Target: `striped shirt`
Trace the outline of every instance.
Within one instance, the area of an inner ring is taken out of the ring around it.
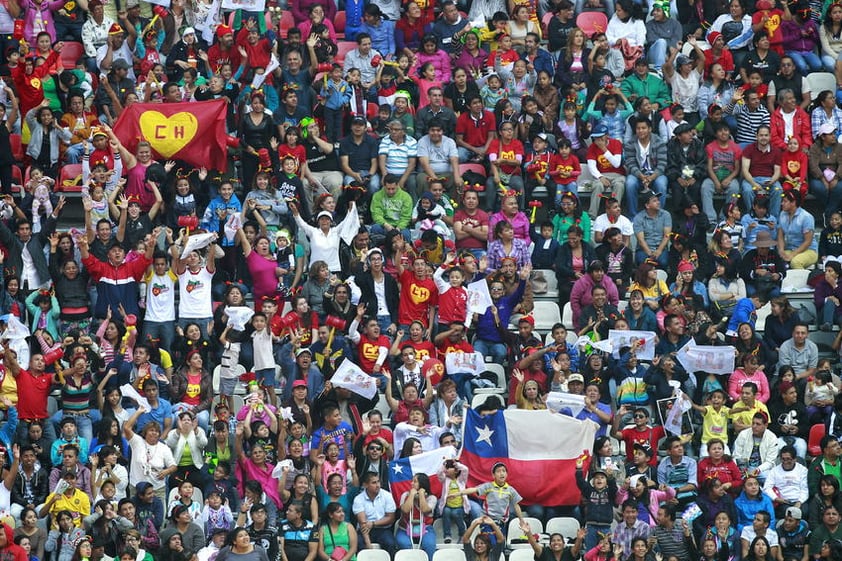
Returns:
[[[62,408],[65,414],[70,413],[76,413],[90,409],[90,401],[91,395],[94,385],[91,376],[86,373],[78,385],[72,375],[65,376],[65,383],[62,387],[61,394]]]
[[[381,140],[379,148],[378,155],[386,155],[386,171],[391,174],[402,175],[407,169],[410,164],[409,159],[417,157],[417,142],[413,137],[406,136],[404,142],[400,144],[396,143],[389,135]]]
[[[668,529],[660,525],[655,526],[652,530],[652,536],[657,540],[657,549],[662,555],[664,559],[674,556],[680,559],[689,559],[689,552],[688,543],[691,538],[685,538],[683,530],[677,523],[672,529]]]
[[[736,141],[739,143],[752,143],[756,141],[756,131],[761,125],[770,126],[770,114],[765,106],[761,104],[755,111],[750,111],[746,104],[737,104],[732,100],[726,107],[725,112],[734,115],[737,121],[737,128]]]

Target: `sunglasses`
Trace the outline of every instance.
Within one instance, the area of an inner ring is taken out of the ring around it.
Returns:
[[[634,417],[632,418],[637,419],[645,419],[647,416],[643,414],[636,414],[632,416]]]

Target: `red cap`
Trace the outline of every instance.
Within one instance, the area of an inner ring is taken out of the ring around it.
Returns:
[[[226,25],[222,24],[217,27],[216,32],[217,37],[221,38],[222,37],[229,34],[233,34],[234,32],[232,28]]]
[[[117,23],[113,23],[110,27],[108,33],[110,35],[122,34],[124,31],[122,27],[118,24]]]
[[[715,43],[716,39],[720,38],[723,35],[719,32],[715,31],[711,31],[708,35],[707,37],[707,41],[712,47],[714,43]]]
[[[535,320],[533,315],[532,314],[528,314],[523,316],[518,320],[518,323],[524,322],[528,323],[534,327],[535,323]]]

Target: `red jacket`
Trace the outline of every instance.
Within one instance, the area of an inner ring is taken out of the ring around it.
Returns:
[[[33,108],[39,105],[44,98],[42,83],[44,79],[48,74],[51,66],[58,60],[59,56],[58,52],[52,51],[45,61],[41,66],[34,68],[33,73],[29,75],[25,75],[25,62],[22,60],[11,72],[17,92],[20,98],[20,112],[22,117],[25,117],[26,113]]]
[[[813,142],[810,117],[802,108],[796,107],[793,122],[793,134],[798,138],[801,148],[809,148]],[[788,143],[785,132],[785,126],[781,109],[777,108],[772,114],[770,119],[771,133],[771,145],[785,151]]]

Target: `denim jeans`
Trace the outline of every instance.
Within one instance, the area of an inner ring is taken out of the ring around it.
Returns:
[[[476,339],[474,343],[474,348],[476,352],[480,352],[484,356],[491,356],[493,360],[492,361],[499,364],[503,362],[508,354],[508,350],[505,344],[486,341],[481,339]]]
[[[608,525],[602,524],[598,524],[587,522],[586,527],[587,533],[584,540],[584,547],[589,551],[599,543],[600,539],[599,534],[610,534],[611,527],[609,523]]]
[[[358,172],[362,177],[368,181],[367,190],[368,195],[372,195],[381,189],[381,182],[379,174],[368,175],[368,171],[353,170]],[[350,176],[344,174],[343,179],[343,184],[346,185],[350,184],[355,179]]]
[[[426,552],[430,561],[431,561],[436,550],[436,533],[432,526],[426,526],[420,543],[421,549]],[[413,542],[417,542],[418,537],[411,540],[405,529],[398,528],[396,535],[397,549],[406,550],[414,549]]]
[[[73,164],[80,163],[81,161],[84,150],[84,143],[78,143],[76,144],[72,144],[68,146],[65,152],[65,158],[68,163]]]
[[[664,250],[661,254],[657,259],[658,267],[665,270],[668,265],[668,251]],[[650,257],[641,249],[635,249],[635,262],[638,266]]]
[[[822,71],[823,65],[822,61],[818,55],[813,52],[793,51],[786,51],[785,54],[793,59],[794,63],[800,74],[806,75],[811,72],[817,72]]]
[[[638,198],[643,186],[641,181],[635,176],[630,175],[626,177],[625,188],[626,206],[631,216],[635,216],[638,211]],[[660,196],[661,202],[661,207],[664,208],[668,186],[668,181],[665,175],[659,175],[648,187]]]
[[[835,70],[835,66],[837,59],[833,57],[826,55],[822,55],[821,59],[823,64],[824,71],[833,73]]]
[[[486,211],[490,213],[496,209],[498,203],[500,187],[495,182],[493,176],[489,176],[486,181],[485,202]],[[518,199],[522,202],[524,191],[524,183],[521,175],[511,175],[508,184],[503,186],[504,189],[517,191],[519,195]]]
[[[145,321],[143,325],[143,342],[147,342],[150,338],[159,340],[158,347],[171,352],[175,334],[175,326],[173,322],[161,322]]]
[[[463,536],[466,530],[465,517],[465,513],[463,507],[449,507],[445,506],[442,512],[443,535],[446,539],[451,537],[452,524],[456,524],[459,539]]]
[[[780,216],[782,193],[780,182],[776,182],[767,189],[761,190],[769,196],[769,216]],[[749,209],[753,208],[753,202],[756,194],[751,183],[747,181],[743,180],[741,184],[742,197],[744,208]],[[754,177],[756,183],[762,186],[767,181],[771,178],[767,177]]]
[[[825,323],[833,325],[835,323],[835,319],[837,307],[832,301],[826,300],[823,305],[821,309],[821,324],[825,324]]]
[[[74,419],[77,429],[77,434],[86,439],[89,445],[92,441],[93,437],[93,423],[101,420],[102,416],[100,411],[95,409],[91,409],[90,413],[81,415],[72,415],[66,414],[60,409],[51,418],[52,424],[58,427],[65,416]],[[60,429],[55,432],[60,433]]]
[[[662,38],[657,40],[649,47],[648,58],[650,64],[654,70],[660,70],[666,60],[668,46],[665,39]]]
[[[716,189],[713,180],[707,178],[702,182],[701,191],[702,209],[711,224],[716,224],[718,220],[714,207],[713,200]],[[740,184],[739,180],[735,178],[729,184],[725,190],[726,204],[736,197],[740,195]]]
[[[187,325],[191,323],[197,324],[201,330],[203,336],[206,340],[210,340],[210,336],[208,326],[213,320],[212,316],[204,318],[179,318],[176,323],[182,330],[186,329]]]
[[[818,179],[811,179],[809,182],[810,190],[819,201],[823,203],[825,221],[827,221],[832,213],[837,210],[842,206],[842,181],[837,181],[829,191],[825,186],[824,182]]]
[[[380,548],[386,551],[391,555],[393,555],[397,548],[392,525],[387,528],[380,527],[371,529],[369,535],[372,544],[379,544]]]

